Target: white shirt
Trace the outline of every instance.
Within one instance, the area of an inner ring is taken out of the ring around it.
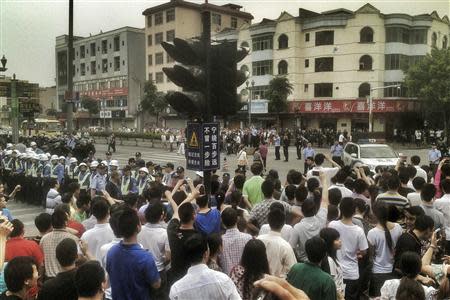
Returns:
[[[293,228],[291,225],[285,224],[282,229],[281,232],[281,237],[285,240],[289,242],[292,232]],[[261,235],[266,234],[270,232],[270,228],[269,224],[264,224],[263,226],[262,224],[260,231],[259,230],[259,235]]]
[[[330,269],[330,274],[332,277],[335,283],[337,291],[342,293],[343,295],[345,292],[345,285],[343,282],[343,276],[341,267],[330,257],[328,255],[328,261]]]
[[[394,253],[389,250],[385,236],[385,231],[377,227],[375,227],[368,232],[367,238],[370,244],[374,247],[375,251],[375,255],[373,263],[373,267],[372,272],[376,274],[381,274],[392,273],[394,258]],[[395,223],[394,227],[389,231],[392,239],[393,245],[393,249],[395,249],[396,244],[403,231],[399,224]]]
[[[228,300],[240,300],[241,298],[232,280],[228,276],[223,273],[209,269],[204,263],[192,266],[188,270],[186,275],[172,285],[169,296],[171,300],[196,300],[200,299],[217,300],[227,299]]]
[[[413,166],[416,168],[417,172],[414,178],[417,177],[421,177],[426,181],[424,182],[428,182],[428,177],[426,171],[424,170],[419,166]]]
[[[115,236],[111,228],[109,222],[104,224],[96,224],[93,228],[88,230],[81,235],[81,240],[87,242],[89,252],[96,258],[96,260],[100,261],[100,248],[104,245],[111,242],[115,237]]]
[[[165,253],[166,251],[170,251],[170,249],[167,232],[167,226],[164,224],[154,224],[146,223],[141,229],[137,237],[137,242],[142,245],[143,248],[149,251],[153,254],[158,271],[159,272],[164,271]]]
[[[336,229],[339,232],[342,245],[341,249],[337,251],[337,257],[342,269],[343,273],[343,278],[346,279],[355,280],[359,279],[359,271],[358,266],[357,251],[363,251],[368,249],[368,244],[363,229],[356,225],[348,225],[343,223],[339,220],[340,221],[331,221],[328,226],[328,227]]]
[[[450,194],[444,194],[442,197],[434,201],[434,207],[444,215],[444,220],[445,220],[444,224],[445,228],[446,240],[449,241],[450,239]]]
[[[111,242],[101,246],[99,253],[99,262],[102,267],[105,271],[106,273],[106,260],[108,251],[115,245],[119,243],[122,239],[120,238],[114,238]],[[105,289],[105,298],[108,299],[112,299],[112,294],[111,287],[108,283],[109,288]],[[107,280],[109,281],[109,276],[107,276]]]
[[[343,134],[340,134],[338,139],[339,143],[343,143],[345,138]]]
[[[396,298],[397,291],[400,284],[400,279],[391,279],[393,280],[389,280],[385,281],[380,291],[381,293],[381,300],[395,300]],[[426,300],[430,300],[434,299],[434,295],[436,291],[433,287],[427,287],[423,285],[422,286],[424,290]]]
[[[265,244],[266,248],[266,252],[269,262],[269,267],[271,275],[279,277],[285,277],[293,265],[297,263],[296,257],[292,248],[289,243],[282,238],[279,232],[270,231],[268,234],[260,235],[257,239],[261,240]]]
[[[418,206],[422,204],[421,196],[419,192],[414,192],[413,193],[409,193],[407,194],[407,198],[410,202],[412,207],[413,206]]]
[[[337,183],[335,184],[330,186],[328,190],[335,188],[339,189],[341,192],[342,198],[350,197],[351,199],[353,196],[353,192],[351,190],[344,186],[344,184]]]
[[[331,178],[334,177],[339,170],[341,168],[336,167],[328,168],[320,166],[316,166],[307,172],[307,179],[314,178],[312,177],[317,178],[320,184],[320,186],[322,186],[319,176],[313,176],[312,173],[314,171],[320,171],[325,173],[326,175],[327,180],[328,184],[327,186],[330,186]]]

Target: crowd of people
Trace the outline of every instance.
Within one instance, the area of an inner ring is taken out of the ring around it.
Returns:
[[[400,158],[395,168],[376,168],[376,174],[363,165],[350,168],[337,159],[348,136],[341,132],[332,147],[330,155],[316,152],[305,136],[301,134],[305,173],[300,172],[300,164],[281,179],[275,169],[266,170],[264,150],[271,142],[276,147],[276,132],[274,142],[264,135],[256,140],[256,159],[238,167],[233,173],[212,174],[210,183],[204,182],[203,173],[198,171],[195,178],[188,178],[183,167],[168,163],[162,166],[147,160],[138,152],[122,167],[110,151],[101,160],[91,152],[79,162],[75,157],[64,157],[45,153],[33,142],[23,152],[16,149],[17,145],[6,145],[2,155],[0,198],[2,213],[0,224],[0,299],[131,299],[351,299],[450,299],[450,285],[447,266],[450,250],[450,161],[432,149],[429,154],[431,166],[422,165],[418,156]],[[40,235],[28,236],[22,221],[15,218],[7,208],[9,201],[28,201],[45,205],[45,212],[35,217],[35,226]],[[237,155],[238,159],[245,152],[241,141]]]

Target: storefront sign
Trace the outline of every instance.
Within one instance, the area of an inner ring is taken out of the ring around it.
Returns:
[[[113,96],[124,96],[128,95],[128,88],[110,88],[112,89],[102,90],[94,90],[79,92],[83,96],[88,96],[95,99],[111,98],[111,100]]]
[[[369,106],[366,100],[317,100],[315,101],[293,101],[289,102],[289,112],[292,113],[369,113]],[[374,99],[372,105],[372,110],[374,113],[393,112],[410,112],[417,111],[420,109],[420,105],[419,101],[409,100]]]

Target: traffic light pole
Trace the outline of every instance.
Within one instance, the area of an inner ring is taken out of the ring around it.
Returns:
[[[73,97],[73,59],[74,55],[73,42],[73,4],[74,0],[69,0],[69,27],[68,50],[68,64],[67,85],[68,93],[70,96],[70,101],[66,102],[66,113],[67,113],[66,117],[67,129],[71,135],[73,131],[73,107],[74,103],[72,102],[76,99],[72,99]]]
[[[203,43],[204,48],[206,57],[206,63],[204,67],[206,80],[205,93],[206,111],[203,117],[203,122],[213,122],[213,117],[211,113],[211,80],[210,76],[211,58],[211,15],[209,10],[205,9],[202,13],[202,23],[203,29],[201,38]],[[210,196],[211,190],[211,177],[212,171],[208,170],[204,172],[204,181],[205,191],[206,195]]]
[[[14,73],[13,76],[11,83],[11,102],[12,124],[12,140],[13,144],[17,144],[19,141],[19,105],[17,96],[16,85],[16,76]]]

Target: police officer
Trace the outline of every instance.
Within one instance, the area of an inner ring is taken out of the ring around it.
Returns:
[[[123,170],[123,174],[121,180],[121,192],[124,197],[130,194],[137,194],[138,192],[137,186],[136,183],[136,179],[132,176],[131,167],[132,166],[126,165]]]
[[[60,158],[56,155],[52,155],[50,161],[51,165],[50,166],[50,178],[55,178],[57,179],[59,184],[61,184],[64,178],[64,167],[60,162]]]
[[[115,171],[119,172],[119,162],[116,160],[111,160],[109,167],[109,172],[110,174]]]
[[[106,166],[102,163],[101,163],[97,165],[96,173],[94,177],[92,179],[90,183],[90,191],[91,199],[92,199],[96,196],[101,196],[105,190],[107,179],[106,181],[107,170]]]
[[[143,195],[143,193],[147,188],[150,181],[150,179],[149,170],[145,167],[143,167],[139,169],[139,177],[137,182],[138,190],[138,194],[139,196]]]
[[[343,144],[336,140],[334,143],[334,145],[332,145],[330,150],[332,158],[333,162],[334,161],[342,167],[343,165],[342,157],[343,151]]]
[[[80,186],[80,193],[87,194],[88,191],[90,186],[90,180],[91,174],[86,163],[82,162],[84,163],[80,163],[78,167],[79,172],[78,175],[78,182]]]
[[[306,175],[306,169],[307,171],[310,167],[310,164],[307,162],[308,158],[314,158],[315,154],[315,150],[312,147],[312,143],[310,142],[308,142],[306,147],[303,150],[303,156],[305,160],[304,163],[304,172]]]

